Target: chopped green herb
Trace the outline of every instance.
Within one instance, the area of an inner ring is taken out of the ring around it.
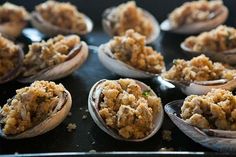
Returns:
[[[173,65],[176,65],[177,64],[177,60],[175,58],[173,61]]]
[[[151,91],[149,90],[147,90],[143,92],[142,95],[146,97],[148,97],[149,96]]]

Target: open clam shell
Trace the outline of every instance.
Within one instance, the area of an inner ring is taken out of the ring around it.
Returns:
[[[107,80],[103,79],[94,84],[90,91],[88,99],[88,109],[90,113],[90,114],[94,121],[99,127],[101,129],[108,134],[114,138],[118,140],[128,141],[135,142],[140,142],[148,139],[152,137],[160,128],[162,124],[164,117],[164,112],[162,107],[161,106],[160,111],[154,118],[154,127],[151,133],[147,136],[143,138],[139,139],[126,139],[119,135],[117,131],[107,126],[102,118],[98,112],[99,111],[99,107],[100,97],[102,90],[101,84],[105,82]],[[149,94],[157,96],[156,95],[152,89],[150,87],[139,81],[135,80],[138,85],[139,83],[139,85],[143,91],[148,90],[150,90],[151,93]]]
[[[79,32],[73,32],[72,30],[60,28],[60,27],[53,25],[42,18],[42,16],[38,13],[34,11],[31,15],[31,24],[40,31],[49,36],[50,37],[57,36],[55,35],[61,34],[66,35],[71,34],[75,34],[84,35],[92,31],[93,27],[93,23],[91,19],[87,16],[83,14],[83,15],[85,18],[87,29],[88,30],[77,33]]]
[[[149,37],[146,37],[146,43],[148,44],[154,42],[156,40],[160,33],[160,28],[159,24],[153,15],[147,11],[143,9],[142,10],[144,14],[145,18],[149,19],[152,22],[153,26],[153,31]],[[105,32],[111,36],[114,36],[113,31],[113,25],[112,23],[107,17],[115,7],[111,7],[111,8],[106,9],[103,14],[102,23],[103,28]]]
[[[180,46],[182,50],[183,50],[187,53],[192,54],[190,55],[196,56],[202,54],[204,54],[210,58],[215,61],[223,62],[228,64],[235,65],[236,63],[236,48],[220,52],[213,52],[209,51],[209,52],[204,51],[202,52],[198,52],[194,51],[190,48],[183,42],[182,42]]]
[[[20,139],[34,137],[45,133],[55,128],[56,127],[65,119],[69,112],[72,104],[72,99],[70,94],[66,89],[60,96],[59,94],[60,100],[55,108],[51,114],[44,120],[35,126],[21,133],[14,135],[5,135],[2,130],[2,127],[0,130],[0,136],[7,139]]]
[[[80,67],[86,60],[88,56],[88,47],[86,43],[82,41],[81,43],[73,48],[69,54],[67,60],[64,62],[60,64],[50,67],[39,72],[32,76],[26,77],[22,77],[18,78],[18,81],[24,83],[28,83],[32,82],[36,80],[54,80],[62,78],[67,76]]]
[[[189,137],[194,141],[206,147],[216,151],[231,152],[236,152],[236,141],[235,134],[236,136],[236,131],[226,131],[222,130],[206,129],[199,129],[187,123],[179,117],[180,111],[180,109],[183,103],[183,100],[178,100],[168,103],[165,107],[165,111],[174,123],[183,133]]]
[[[10,71],[2,77],[0,77],[0,84],[2,84],[10,81],[14,79],[20,74],[23,62],[24,54],[23,50],[21,49],[23,48],[18,47],[19,52],[18,50],[17,62],[15,68]]]
[[[170,22],[169,19],[166,19],[166,20],[162,22],[160,26],[161,30],[166,31],[170,31],[179,34],[193,34],[200,33],[206,31],[208,31],[216,27],[225,22],[228,16],[228,9],[224,6],[222,5],[221,7],[214,11],[211,15],[208,20],[204,21],[196,22],[190,24],[186,24],[179,27],[173,27]]]
[[[231,91],[236,88],[236,77],[235,77],[231,80],[223,79],[207,81],[201,81],[189,82],[185,82],[170,80],[163,78],[162,79],[171,83],[180,88],[182,92],[186,94],[187,95],[193,95],[191,94],[197,95],[201,95],[205,94],[210,91],[214,88],[219,88],[229,90]]]
[[[152,78],[157,76],[160,74],[156,74],[145,71],[140,70],[133,67],[117,59],[111,51],[109,43],[105,43],[107,44],[101,44],[98,50],[98,57],[101,62],[106,68],[112,72],[113,72],[124,77],[137,78]],[[162,70],[165,71],[165,69]]]

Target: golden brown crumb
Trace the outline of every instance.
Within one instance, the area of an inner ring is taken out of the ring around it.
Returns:
[[[102,95],[103,97],[99,107],[99,113],[109,127],[116,129],[122,137],[127,138],[142,138],[148,135],[153,128],[154,115],[158,114],[160,110],[161,105],[161,101],[158,97],[151,95],[150,91],[142,91],[140,87],[134,80],[128,79],[121,79],[117,81],[105,81],[102,85]]]
[[[8,100],[7,102],[0,111],[1,118],[1,124],[4,126],[3,129],[4,134],[9,135],[20,133],[38,124],[48,117],[49,114],[52,113],[59,101],[59,98],[63,93],[65,89],[61,84],[58,85],[53,82],[43,81],[36,81],[28,87],[23,88],[16,90],[16,94],[13,98]]]
[[[13,70],[16,66],[17,61],[18,59],[19,47],[9,40],[1,36],[1,33],[0,36],[0,77],[2,77],[8,73],[8,72]]]
[[[214,12],[218,9],[223,5],[222,1],[212,1],[200,0],[198,1],[186,2],[181,6],[172,11],[169,16],[169,19],[173,27],[178,27],[185,24],[189,24],[194,22],[205,21],[210,19],[213,12]]]
[[[68,116],[72,116],[72,113],[70,112],[69,111]]]
[[[93,149],[88,151],[90,152],[88,153],[96,153],[97,151]]]
[[[67,59],[69,53],[74,47],[80,43],[80,39],[78,35],[73,35],[65,37],[61,35],[59,35],[55,37],[46,41],[47,42],[43,41],[39,43],[33,43],[33,44],[29,46],[29,52],[25,55],[24,62],[24,66],[26,70],[24,71],[23,75],[25,76],[29,76],[33,75],[42,70],[46,68],[51,67],[55,65],[57,65],[63,62]]]
[[[200,55],[200,56],[192,58],[190,61],[186,61],[182,59],[178,59],[173,61],[173,65],[170,70],[162,74],[163,77],[170,80],[185,81],[191,81],[189,82],[198,81],[204,81],[222,79],[226,79],[230,80],[233,79],[236,73],[236,70],[232,70],[228,69],[222,65],[223,64],[217,62],[213,63],[209,58],[204,55]]]
[[[71,132],[77,128],[77,125],[74,123],[69,123],[67,126],[67,131],[70,132]]]
[[[199,52],[221,52],[232,49],[236,48],[236,29],[232,27],[228,27],[223,25],[221,25],[216,28],[208,32],[201,33],[200,35],[196,36],[191,36],[186,39],[185,39],[184,43],[186,46],[194,51]]]
[[[83,115],[82,118],[83,120],[87,119],[87,115]]]
[[[236,130],[236,96],[233,95],[232,92],[222,89],[213,89],[205,95],[200,96],[194,95],[188,96],[185,100],[183,105],[181,108],[181,117],[188,123],[197,127],[202,128],[222,129],[223,130]]]
[[[10,22],[15,24],[23,22],[29,19],[29,15],[27,11],[26,11],[24,7],[15,5],[8,2],[4,3],[1,7],[0,5],[0,23],[3,23]]]
[[[162,147],[164,148],[159,149],[159,151],[174,151],[174,148],[170,147],[171,148]]]
[[[163,130],[162,133],[162,139],[169,142],[170,141],[172,140],[172,132],[169,130]]]
[[[40,4],[41,5],[36,6],[36,11],[48,22],[61,28],[67,29],[77,33],[83,32],[87,30],[87,27],[84,15],[79,12],[76,7],[68,2],[58,2],[49,0],[44,3]]]
[[[126,3],[120,5],[114,9],[112,11],[108,16],[109,21],[111,21],[113,26],[113,34],[116,35],[124,35],[127,30],[129,29],[133,29],[143,35],[147,37],[149,37],[151,34],[153,30],[153,25],[151,21],[145,17],[143,12],[142,9],[137,7],[135,1],[130,1]]]
[[[145,37],[141,35],[138,33],[134,32],[134,30],[127,30],[124,36],[120,36],[116,37],[110,41],[110,47],[112,52],[116,57],[118,59],[138,69],[139,69],[153,73],[160,73],[163,69],[165,65],[164,66],[163,56],[159,53],[158,53],[150,47],[149,46],[145,46]]]

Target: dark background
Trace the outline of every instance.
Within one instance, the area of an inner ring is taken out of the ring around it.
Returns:
[[[43,135],[34,138],[19,140],[7,140],[0,138],[0,154],[27,153],[67,152],[87,152],[93,149],[99,152],[128,151],[146,151],[155,152],[164,147],[168,148],[172,147],[176,151],[205,152],[212,153],[212,150],[205,148],[194,142],[180,131],[170,120],[166,114],[162,127],[158,133],[150,139],[144,142],[138,143],[132,143],[119,141],[115,140],[98,128],[91,118],[88,112],[86,112],[87,106],[87,99],[89,91],[93,84],[102,79],[119,79],[119,76],[105,69],[98,60],[96,52],[90,50],[89,57],[85,64],[71,75],[65,78],[56,81],[56,83],[62,83],[68,89],[72,96],[73,102],[71,111],[73,116],[68,117],[55,129]],[[103,10],[109,7],[117,5],[126,1],[122,0],[70,0],[70,2],[76,5],[79,10],[89,16],[94,22],[94,31],[83,38],[89,45],[99,45],[108,41],[111,38],[103,32],[101,28],[101,17]],[[161,32],[160,36],[151,46],[153,47],[164,56],[167,67],[171,64],[172,60],[178,58],[191,58],[183,53],[179,45],[187,36],[174,34],[165,32]],[[161,23],[172,10],[187,0],[137,0],[137,5],[151,12],[157,19]],[[170,85],[160,81],[155,78],[151,79],[141,80],[151,87],[162,99],[163,106],[169,102],[178,99],[184,99],[186,96],[178,89]],[[17,81],[13,81],[0,86],[0,104],[4,104],[7,99],[15,95],[15,90],[28,85],[19,83]],[[232,26],[236,26],[236,0],[225,0],[224,3],[229,9],[230,15],[225,24]],[[32,11],[36,5],[45,1],[37,0],[10,0],[9,2],[25,6],[27,10]],[[172,130],[172,141],[168,142],[162,140],[161,133],[165,129]],[[68,123],[76,123],[77,129],[71,133],[67,132],[66,127]],[[22,35],[16,42],[23,42],[26,47],[30,43],[26,36]],[[210,154],[222,156],[231,154]],[[87,115],[87,119],[83,120],[83,115]],[[6,2],[1,0],[0,3]],[[194,156],[198,156],[196,153]]]

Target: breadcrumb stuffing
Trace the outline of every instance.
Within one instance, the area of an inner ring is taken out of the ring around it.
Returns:
[[[156,96],[151,94],[150,91],[143,91],[139,85],[134,80],[130,79],[120,79],[115,81],[106,80],[101,86],[102,90],[101,97],[101,102],[99,105],[99,113],[107,125],[112,128],[117,130],[118,133],[123,137],[128,139],[129,138],[137,139],[142,138],[150,134],[154,126],[153,123],[157,114],[159,114],[161,105],[161,99]]]
[[[236,96],[233,95],[232,92],[222,89],[213,89],[205,95],[199,96],[195,95],[191,95],[186,98],[181,109],[181,117],[188,123],[199,128],[206,128],[226,130],[236,130]]]

